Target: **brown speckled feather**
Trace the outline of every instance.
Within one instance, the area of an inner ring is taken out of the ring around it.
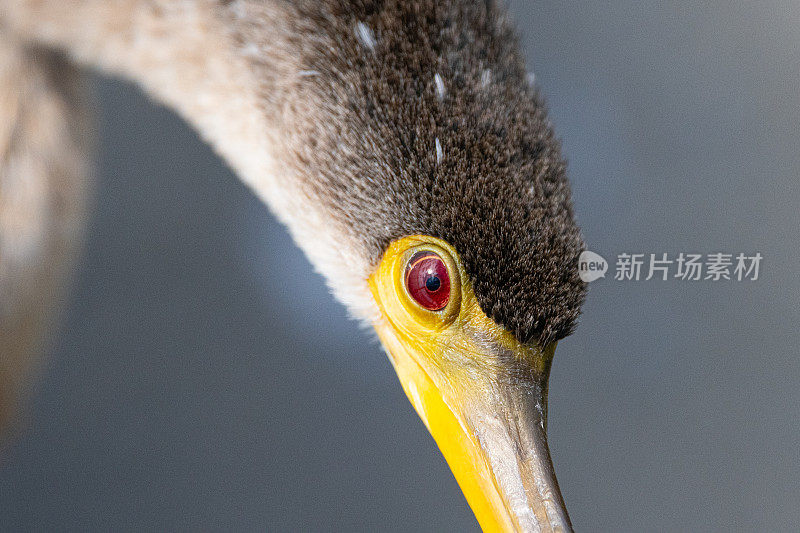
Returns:
[[[136,80],[147,92],[185,117],[274,211],[352,314],[370,320],[378,312],[366,282],[390,241],[409,234],[428,234],[448,240],[461,255],[483,311],[523,341],[551,342],[571,333],[586,291],[574,268],[583,245],[573,217],[564,163],[540,96],[527,80],[524,62],[504,10],[492,0],[301,0],[184,0],[5,0],[0,7],[0,30],[21,41],[60,48],[76,61]]]
[[[299,132],[298,146],[317,146],[305,164],[312,170],[319,197],[341,211],[352,231],[361,237],[375,262],[390,241],[414,233],[435,235],[453,244],[462,257],[483,311],[523,340],[555,341],[571,332],[585,293],[575,267],[583,244],[573,218],[564,162],[540,97],[529,83],[517,40],[501,8],[491,1],[437,0],[394,0],[349,2],[332,0],[300,3],[289,23],[297,25],[295,34],[308,36],[297,50],[303,70],[319,73],[305,83],[313,101],[318,102],[317,119],[288,129]],[[366,28],[374,45],[366,45],[360,30]]]

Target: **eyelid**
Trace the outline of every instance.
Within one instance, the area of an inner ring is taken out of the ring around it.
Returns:
[[[441,258],[436,254],[432,252],[422,251],[423,252],[418,252],[413,256],[409,262],[408,266],[406,268],[407,272],[411,270],[420,262],[430,257],[434,257],[441,260]],[[419,258],[415,261],[413,260],[419,256]],[[411,261],[414,261],[413,264]]]

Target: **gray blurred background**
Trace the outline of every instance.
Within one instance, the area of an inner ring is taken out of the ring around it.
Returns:
[[[800,213],[800,3],[795,1],[672,3],[551,1],[517,2],[511,5],[533,71],[546,96],[569,162],[577,215],[590,248],[613,262],[619,252],[763,253],[761,278],[754,282],[618,282],[608,277],[592,284],[579,329],[559,346],[551,378],[550,443],[558,477],[575,526],[581,531],[714,531],[793,530],[800,528],[800,282],[797,275]],[[478,527],[447,467],[403,393],[389,363],[371,335],[349,320],[274,218],[174,114],[152,105],[130,85],[98,78],[100,121],[99,181],[87,247],[63,324],[36,389],[26,429],[0,461],[0,530],[170,530],[469,531]]]

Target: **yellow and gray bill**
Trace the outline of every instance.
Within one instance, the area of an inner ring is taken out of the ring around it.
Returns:
[[[401,239],[390,246],[369,282],[380,312],[374,326],[395,368],[404,390],[440,448],[484,531],[572,531],[554,473],[546,439],[547,383],[556,344],[521,343],[507,330],[493,321],[481,310],[457,253],[447,242],[428,236],[414,236]],[[433,254],[442,262],[437,275],[447,277],[450,291],[446,306],[430,310],[419,305],[407,289],[404,274],[421,250]]]
[[[508,353],[503,356],[511,359],[507,365],[495,365],[496,374],[491,379],[479,368],[473,368],[450,376],[424,369],[404,348],[391,340],[383,338],[407,395],[439,446],[484,531],[568,532],[572,530],[553,469],[546,438],[546,372],[539,374],[531,369],[525,370],[522,361],[513,361],[518,356]]]

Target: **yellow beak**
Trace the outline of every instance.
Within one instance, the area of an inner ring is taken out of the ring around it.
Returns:
[[[428,236],[410,236],[391,244],[368,284],[381,312],[374,325],[407,395],[443,453],[484,532],[515,531],[567,532],[572,530],[554,473],[546,439],[547,383],[556,343],[543,347],[533,343],[522,343],[483,313],[456,252],[446,242]],[[434,253],[446,263],[451,285],[450,299],[442,310],[429,311],[417,306],[406,290],[403,273],[410,260],[419,250]]]
[[[486,381],[478,374],[471,372],[460,374],[456,381],[439,376],[432,377],[393,336],[381,334],[381,338],[389,353],[405,392],[441,450],[484,532],[530,531],[567,532],[572,530],[553,469],[546,439],[546,414],[547,376],[523,372],[521,366],[510,372],[503,370],[496,380]]]

